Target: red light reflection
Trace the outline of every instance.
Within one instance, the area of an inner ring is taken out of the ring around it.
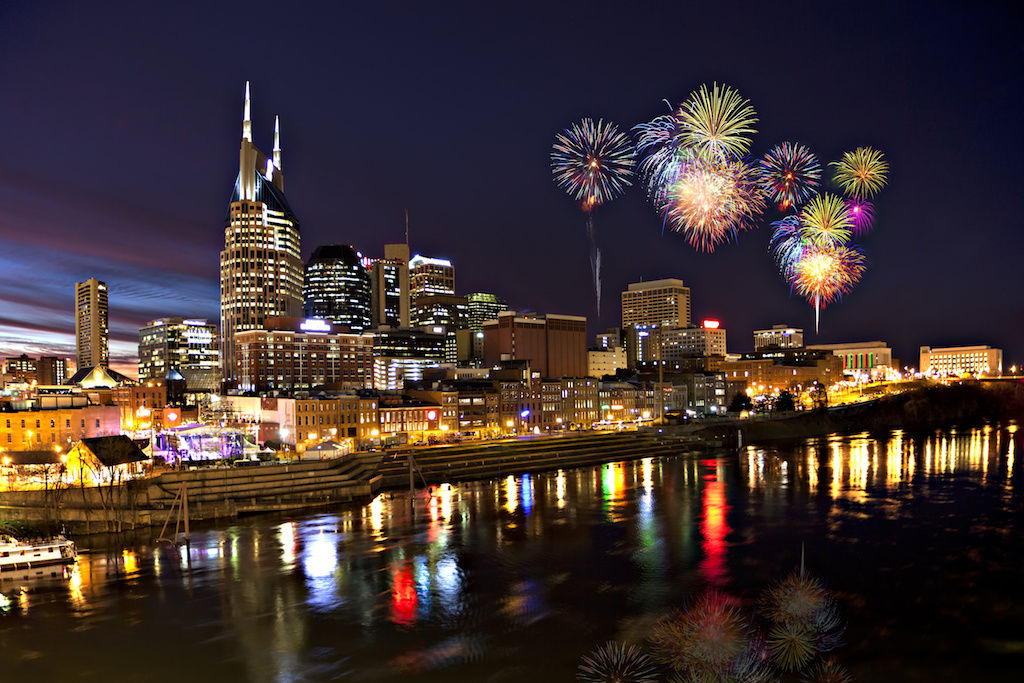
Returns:
[[[400,563],[393,563],[391,569],[392,588],[391,611],[391,619],[394,623],[405,626],[412,626],[416,623],[417,604],[418,600],[411,562],[407,561]]]
[[[717,463],[713,460],[705,460],[700,464],[708,469],[709,473],[704,475],[704,485],[702,499],[702,517],[701,530],[703,538],[702,546],[704,557],[699,566],[702,573],[709,583],[716,586],[725,585],[728,581],[726,561],[727,544],[726,537],[731,530],[727,522],[727,514],[729,507],[726,503],[724,482],[718,480],[716,470]]]

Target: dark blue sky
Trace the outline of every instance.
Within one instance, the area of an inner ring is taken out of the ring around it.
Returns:
[[[593,333],[619,321],[618,291],[639,278],[681,277],[692,288],[694,317],[719,317],[729,332],[729,350],[748,350],[751,329],[781,322],[813,329],[813,311],[781,282],[767,253],[768,229],[753,230],[710,255],[696,253],[679,235],[663,234],[657,216],[637,190],[596,213],[597,238],[604,255],[604,306],[595,320],[583,217],[552,181],[547,157],[554,133],[582,116],[610,118],[627,127],[654,117],[703,82],[727,82],[751,100],[760,120],[753,150],[759,154],[785,139],[804,142],[826,162],[861,144],[885,150],[892,169],[889,186],[877,200],[876,230],[861,241],[871,265],[859,287],[822,314],[821,342],[888,340],[900,358],[915,365],[921,344],[988,343],[1006,348],[1007,363],[1024,361],[1024,270],[1021,266],[1022,108],[1024,104],[1024,26],[1013,4],[721,3],[388,3],[348,8],[345,3],[70,3],[8,1],[0,4],[0,132],[0,355],[57,348],[72,352],[72,283],[94,275],[109,282],[114,355],[127,361],[144,320],[165,315],[218,318],[218,263],[226,204],[236,172],[244,80],[252,81],[255,142],[269,151],[275,114],[281,115],[287,195],[302,224],[304,256],[320,243],[350,242],[367,255],[381,255],[383,243],[403,239],[403,209],[410,210],[412,251],[455,260],[458,291],[493,290],[519,309],[587,315]]]

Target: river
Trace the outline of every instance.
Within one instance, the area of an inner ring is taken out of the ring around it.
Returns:
[[[665,457],[444,486],[416,495],[412,511],[408,494],[381,495],[370,503],[300,516],[260,516],[194,532],[188,549],[135,541],[84,553],[68,571],[49,578],[4,575],[0,583],[0,680],[263,681],[572,681],[580,656],[609,639],[641,641],[658,618],[711,586],[752,605],[761,589],[799,564],[803,546],[806,566],[835,592],[847,624],[845,644],[835,655],[860,681],[1017,681],[1024,661],[1024,565],[1021,433],[1012,425],[925,434],[853,435],[719,453],[705,458]]]

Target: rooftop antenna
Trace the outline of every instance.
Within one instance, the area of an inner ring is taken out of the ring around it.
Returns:
[[[408,249],[409,246],[409,217],[408,210],[406,207],[405,212],[405,242]]]

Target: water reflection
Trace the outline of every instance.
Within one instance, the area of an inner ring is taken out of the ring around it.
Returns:
[[[919,435],[898,432],[812,440],[796,446],[752,447],[707,458],[649,458],[570,470],[507,476],[497,481],[442,485],[415,495],[381,494],[363,506],[294,519],[253,518],[220,530],[197,531],[188,547],[138,545],[82,555],[77,563],[49,577],[0,577],[0,656],[20,663],[20,653],[48,648],[18,623],[59,628],[71,617],[84,629],[110,636],[111,621],[138,627],[115,634],[125,649],[143,651],[150,641],[189,643],[183,662],[207,665],[224,679],[277,680],[326,679],[357,671],[364,680],[400,679],[409,674],[480,678],[461,668],[483,660],[485,671],[535,660],[553,672],[548,679],[531,668],[538,680],[571,679],[579,653],[608,638],[632,634],[633,624],[649,621],[708,584],[737,593],[789,567],[802,541],[832,549],[844,538],[860,543],[855,555],[893,556],[891,570],[913,564],[866,519],[914,520],[916,533],[928,533],[931,518],[914,510],[922,501],[963,502],[947,488],[957,480],[999,495],[995,513],[982,508],[961,521],[952,507],[936,528],[978,525],[1019,531],[1011,513],[1019,503],[1015,426]],[[69,653],[105,676],[116,669],[85,648]],[[832,584],[862,580],[835,567]]]
[[[727,543],[725,538],[730,531],[727,520],[728,506],[726,502],[725,483],[720,477],[719,464],[716,460],[706,460],[701,462],[701,466],[705,471],[702,498],[702,519],[701,530],[703,538],[704,559],[700,562],[701,571],[709,584],[720,587],[727,583],[728,575],[726,564]]]

